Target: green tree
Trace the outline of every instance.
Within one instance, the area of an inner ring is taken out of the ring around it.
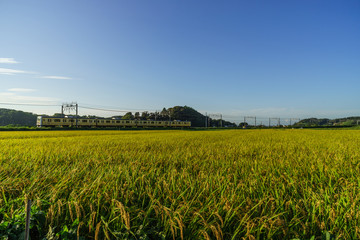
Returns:
[[[142,112],[141,116],[141,120],[147,120],[149,117],[149,113],[147,111],[143,111],[145,112]]]
[[[0,109],[0,126],[4,126],[12,124],[12,125],[31,126],[36,126],[37,115],[36,114],[20,111],[9,109]]]
[[[140,113],[139,112],[135,112],[134,118],[137,120],[140,120],[141,116],[140,118]]]
[[[133,112],[127,112],[122,118],[122,119],[129,120],[133,120],[134,118],[133,114],[131,113]]]

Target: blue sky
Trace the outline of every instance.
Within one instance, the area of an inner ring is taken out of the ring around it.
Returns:
[[[161,0],[147,1],[118,0],[114,1],[47,1],[43,0],[21,1],[2,0],[0,6],[0,102],[14,103],[57,104],[76,101],[81,105],[124,110],[159,110],[177,105],[191,106],[203,113],[221,113],[231,121],[245,116],[298,118],[315,117],[336,117],[360,115],[360,0],[336,1],[192,1],[188,0],[176,1]],[[60,112],[58,107],[20,106],[0,106],[42,113]],[[113,113],[80,109],[80,114],[117,115]]]

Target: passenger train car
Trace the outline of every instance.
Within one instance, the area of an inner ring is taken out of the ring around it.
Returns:
[[[58,117],[38,116],[37,121],[37,127],[95,127],[93,128],[102,127],[165,127],[178,128],[191,127],[191,121],[163,121],[141,120],[124,120],[120,119],[98,118],[100,119],[94,118],[80,118],[62,117]]]

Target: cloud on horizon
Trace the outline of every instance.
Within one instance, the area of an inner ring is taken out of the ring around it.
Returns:
[[[64,80],[70,80],[73,78],[62,76],[42,76],[41,78],[49,79]]]
[[[51,97],[33,96],[33,92],[37,91],[37,89],[23,88],[10,88],[3,92],[0,92],[0,102],[12,104],[20,104],[18,105],[25,104],[23,105],[30,104],[45,104],[43,105],[52,104],[59,104],[57,103],[61,100],[60,99]]]
[[[32,92],[36,91],[36,89],[22,88],[10,88],[12,89],[8,89],[7,91],[12,92]]]
[[[15,64],[20,63],[13,58],[0,58],[0,63],[13,64]]]
[[[36,72],[27,71],[14,69],[2,68],[0,68],[0,74],[8,75],[23,74],[35,74]]]
[[[7,92],[0,92],[0,102],[5,102],[11,104],[53,104],[57,103],[61,100],[60,99],[51,97],[31,96],[19,95],[19,93],[27,93],[36,91],[35,89],[17,88],[11,88],[13,89],[8,89]]]
[[[42,74],[37,72],[32,71],[28,71],[16,69],[4,68],[0,68],[0,74],[5,75],[27,74],[40,74],[38,75]],[[45,75],[47,76],[40,76],[40,78],[48,79],[63,80],[70,80],[73,78],[64,76],[49,75]],[[13,58],[0,58],[0,64],[15,64],[20,63],[17,61]],[[39,76],[38,77],[39,79]]]

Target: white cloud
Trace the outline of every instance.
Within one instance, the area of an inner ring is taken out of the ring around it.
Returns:
[[[10,88],[12,89],[8,89],[8,91],[13,92],[33,92],[37,90],[35,89],[21,88]]]
[[[56,104],[61,100],[59,99],[50,97],[32,96],[28,96],[18,95],[17,93],[13,92],[0,92],[0,100],[1,102],[5,102],[19,104],[25,104],[23,103],[30,104]]]
[[[12,69],[4,68],[0,68],[0,74],[11,75],[17,74],[21,73],[19,74],[24,74],[28,73],[29,74],[34,74],[34,72],[25,71],[21,70]]]
[[[61,76],[42,76],[41,78],[51,79],[64,80],[70,80],[73,78]]]
[[[50,97],[45,97],[27,96],[16,95],[12,97],[12,99],[18,102],[20,102],[25,103],[23,102],[30,103],[46,103],[44,104],[54,103],[59,101],[59,99]]]
[[[0,58],[0,63],[15,64],[20,62],[15,61],[15,59],[13,58]]]
[[[39,73],[31,71],[27,71],[15,69],[5,68],[0,68],[0,74],[7,75],[26,74],[39,74]],[[40,78],[48,79],[63,80],[70,80],[73,78],[64,76],[49,75],[45,75],[47,76],[40,76]],[[11,64],[20,63],[13,58],[0,58],[0,64],[3,63]]]
[[[12,96],[17,95],[15,93],[11,92],[0,92],[0,96]]]
[[[10,89],[9,89],[5,92],[0,92],[0,102],[3,102],[15,104],[46,104],[44,105],[52,104],[56,104],[58,103],[60,99],[55,98],[51,97],[31,96],[27,96],[22,94],[33,94],[31,93],[37,91],[36,89],[24,88],[12,88]]]

